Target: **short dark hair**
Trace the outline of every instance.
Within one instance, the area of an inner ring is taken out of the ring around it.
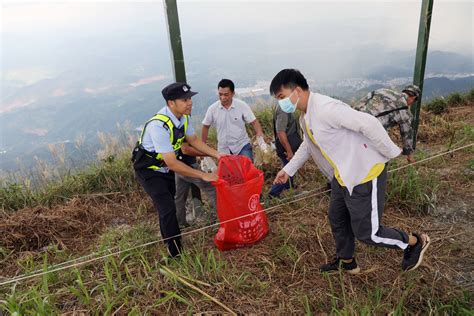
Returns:
[[[218,88],[228,88],[232,91],[230,92],[234,92],[235,88],[235,86],[233,82],[229,79],[222,79],[218,84]]]
[[[310,90],[308,84],[305,78],[299,70],[293,69],[283,69],[275,76],[271,82],[270,87],[270,95],[276,96],[282,87],[287,88],[293,89],[299,87],[306,91],[306,90]]]

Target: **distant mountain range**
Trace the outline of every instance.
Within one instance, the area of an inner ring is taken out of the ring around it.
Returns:
[[[471,57],[449,52],[433,51],[428,54],[425,72],[426,75],[435,74],[443,74],[447,75],[458,74],[474,74],[474,63],[472,57]],[[370,79],[377,79],[386,80],[399,77],[412,77],[413,75],[415,59],[415,51],[409,51],[405,52],[394,52],[387,55],[383,62],[377,61],[377,63],[370,71],[366,77]]]
[[[319,92],[336,97],[340,98],[347,101],[354,100],[360,98],[369,92],[381,88],[391,88],[397,90],[401,90],[405,86],[412,83],[413,77],[402,77],[390,79],[386,81],[379,79],[354,78],[345,80],[335,83],[329,83],[318,87]],[[445,96],[454,92],[466,92],[474,87],[474,74],[459,74],[455,75],[441,75],[425,78],[423,90],[423,101],[425,102],[440,96]]]
[[[97,137],[97,131],[118,133],[117,123],[124,125],[128,122],[127,128],[133,133],[147,119],[164,105],[161,93],[162,87],[171,81],[172,77],[165,67],[139,67],[135,64],[125,68],[118,62],[107,66],[97,63],[95,67],[85,67],[72,71],[64,72],[55,77],[24,86],[14,81],[3,81],[5,88],[1,101],[0,116],[1,135],[0,144],[0,169],[4,171],[17,169],[17,158],[20,157],[21,163],[27,168],[35,164],[34,156],[50,161],[50,155],[47,145],[54,143],[64,143],[68,155],[75,165],[80,165],[85,159],[92,159],[93,155],[101,146]],[[400,87],[412,80],[414,52],[399,52],[390,54],[385,63],[377,62],[364,68],[365,77],[323,81],[313,78],[310,70],[306,75],[314,83],[313,89],[320,92],[347,100],[358,98],[370,90],[382,87]],[[466,91],[474,87],[474,66],[470,58],[456,54],[436,51],[429,54],[424,89],[424,100],[458,91]],[[217,81],[221,79],[221,74],[206,74],[197,79],[198,74],[192,71],[199,66],[192,62],[190,68],[189,81],[198,83],[191,85],[200,93],[193,99],[194,103],[193,116],[197,123],[211,103],[217,100],[216,89]],[[261,80],[262,73],[274,73],[266,64],[260,71],[256,65],[251,72],[243,74],[243,78],[233,77],[243,97],[252,102],[252,91],[258,91],[257,96],[268,96],[268,83],[271,77]],[[80,153],[73,144],[77,138],[84,139],[86,144]],[[260,73],[252,83],[250,73]],[[203,61],[202,68],[211,61]]]

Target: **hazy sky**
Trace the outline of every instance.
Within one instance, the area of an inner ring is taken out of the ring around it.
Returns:
[[[113,0],[107,1],[67,0],[0,0],[0,159],[3,150],[26,152],[47,142],[57,142],[75,138],[78,133],[92,139],[96,130],[115,130],[115,123],[129,120],[141,125],[148,115],[162,106],[161,88],[173,81],[168,35],[163,0],[147,1]],[[298,68],[306,75],[312,88],[333,95],[346,95],[373,84],[375,79],[388,85],[387,80],[411,80],[418,34],[421,0],[366,1],[352,0],[300,1],[284,0],[177,0],[186,70],[187,81],[199,94],[193,98],[195,118],[204,112],[207,106],[216,101],[216,83],[223,78],[233,78],[237,88],[259,87],[267,91],[269,80],[283,68]],[[458,75],[473,71],[469,64],[473,57],[473,0],[435,0],[429,46],[430,56],[427,63],[427,73]]]
[[[375,42],[386,50],[414,50],[416,46],[421,0],[373,1],[315,1],[235,1],[190,1],[178,0],[185,59],[193,59],[193,44],[207,40],[211,50],[226,44],[226,49],[237,51],[244,48],[239,40],[245,37],[254,37],[267,44],[269,57],[277,49],[297,53],[302,50],[314,49],[327,52],[355,49]],[[5,69],[12,71],[10,64],[14,65],[15,75],[21,76],[20,64],[29,69],[31,76],[31,68],[41,69],[41,57],[66,49],[71,38],[89,40],[94,39],[98,42],[109,40],[111,44],[118,35],[135,36],[137,31],[144,34],[154,33],[156,42],[167,43],[167,38],[162,1],[53,1],[41,1],[3,0],[1,7],[1,35],[2,77]],[[435,0],[429,48],[433,50],[445,50],[473,57],[473,5],[471,1]],[[41,77],[47,70],[45,66],[37,75]],[[64,54],[72,55],[77,50],[75,46],[73,51]]]
[[[269,0],[243,1],[236,0],[224,1],[178,0],[181,22],[184,31],[191,35],[208,34],[229,34],[254,31],[276,31],[286,28],[296,28],[300,25],[312,24],[317,25],[334,26],[340,23],[347,23],[350,27],[363,28],[368,31],[368,38],[385,34],[390,45],[397,48],[412,47],[411,43],[406,43],[405,38],[416,37],[421,0],[371,1],[348,0],[342,1],[273,1]],[[65,30],[78,32],[99,31],[108,23],[113,23],[118,29],[122,23],[137,23],[140,19],[162,21],[163,11],[162,1],[86,1],[2,0],[2,34],[9,33],[16,34],[20,33],[33,34],[40,32],[49,32]],[[431,34],[431,44],[433,49],[437,49],[472,50],[472,33],[473,3],[468,0],[435,0]],[[113,24],[105,29],[110,31],[114,29]],[[339,34],[330,34],[336,38]],[[156,24],[161,29],[164,25]],[[361,24],[350,24],[355,21]]]

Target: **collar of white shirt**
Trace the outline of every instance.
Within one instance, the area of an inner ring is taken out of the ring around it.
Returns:
[[[223,103],[219,102],[219,107],[220,109],[224,109],[228,110],[234,108],[235,108],[235,102],[232,102],[229,108],[226,109],[222,104]]]

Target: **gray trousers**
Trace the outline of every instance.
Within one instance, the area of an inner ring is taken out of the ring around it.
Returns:
[[[349,259],[354,256],[355,242],[355,238],[363,242],[371,245],[392,248],[405,249],[408,245],[408,234],[402,231],[393,228],[385,227],[380,224],[384,206],[384,200],[387,178],[387,168],[376,178],[371,181],[355,186],[351,196],[346,187],[342,187],[334,177],[331,183],[331,198],[328,216],[336,246],[336,256],[345,259]]]
[[[175,198],[176,212],[176,216],[179,224],[182,225],[186,223],[186,202],[191,184],[197,185],[201,191],[206,195],[210,202],[210,205],[215,206],[216,204],[216,191],[214,187],[210,183],[200,179],[191,177],[184,176],[177,173],[175,173],[176,193]],[[198,164],[194,164],[190,166],[195,169],[199,169]],[[195,214],[196,218],[197,217],[203,214]]]

